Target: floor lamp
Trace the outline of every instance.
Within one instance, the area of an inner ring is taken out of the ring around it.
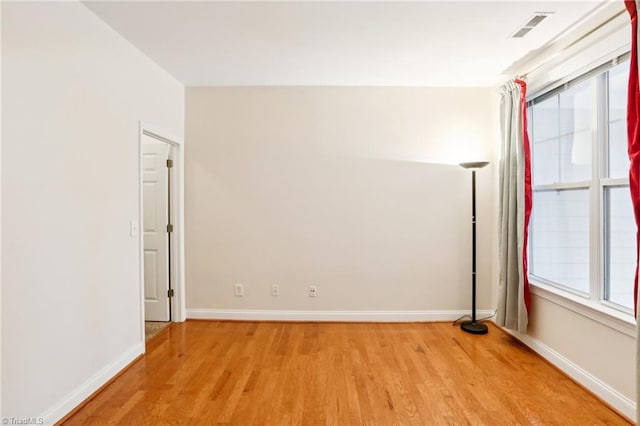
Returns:
[[[490,162],[467,162],[459,164],[464,168],[472,170],[472,312],[471,321],[465,321],[461,323],[461,329],[466,332],[474,334],[486,334],[488,331],[488,327],[483,323],[477,322],[476,313],[476,169],[482,168],[488,165]]]

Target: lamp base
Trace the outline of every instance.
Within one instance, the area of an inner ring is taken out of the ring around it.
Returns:
[[[488,328],[485,324],[478,322],[468,321],[466,321],[461,323],[461,329],[466,332],[473,334],[487,334],[488,332]]]

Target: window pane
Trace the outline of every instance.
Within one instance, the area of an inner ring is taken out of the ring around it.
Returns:
[[[568,135],[562,137],[561,142],[561,182],[572,182],[583,181],[591,179],[591,156],[592,136],[593,134],[591,130],[587,130]]]
[[[557,183],[560,181],[559,156],[560,158],[559,146],[559,138],[548,140],[534,143],[533,150],[533,159],[532,163],[533,167],[533,185],[539,185]]]
[[[593,130],[595,127],[595,78],[591,78],[559,94],[560,104],[560,131],[561,135],[565,135],[574,133],[584,130]]]
[[[626,178],[629,174],[630,161],[627,152],[627,145],[626,120],[618,120],[609,124],[609,177],[616,178]]]
[[[626,116],[627,96],[627,90],[629,67],[629,63],[625,62],[608,71],[608,80],[609,98],[608,102],[609,128],[608,176],[614,178],[623,178],[628,176],[629,170],[629,160],[627,152]]]
[[[627,92],[628,88],[629,62],[625,60],[625,62],[613,68],[608,71],[609,93],[609,121],[625,120],[626,118]]]
[[[535,232],[532,236],[531,271],[535,275],[573,289],[587,293],[589,289],[589,192],[586,188],[577,190],[543,191],[534,191],[532,218],[532,226]]]
[[[533,142],[544,141],[553,138],[557,138],[559,135],[559,112],[558,97],[554,96],[544,101],[536,104],[531,108],[533,117]]]
[[[533,142],[534,135],[533,134],[533,119],[534,121],[533,114],[533,107],[528,107],[527,110],[527,131],[529,138],[530,142]]]
[[[605,299],[629,308],[633,308],[633,288],[635,271],[636,249],[636,243],[635,239],[636,229],[629,189],[629,186],[605,188],[605,207],[607,212],[606,237],[606,255],[607,263],[606,268]]]
[[[591,78],[559,94],[560,112],[561,153],[560,174],[560,182],[564,183],[588,180],[591,178],[591,147],[595,124],[595,78]]]

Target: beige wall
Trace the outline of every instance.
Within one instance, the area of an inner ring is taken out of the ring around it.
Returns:
[[[342,88],[189,88],[186,100],[186,203],[187,309],[358,310],[454,310],[470,308],[470,173],[455,165],[439,165],[474,159],[491,159],[493,146],[492,105],[496,101],[492,90],[481,88]],[[493,169],[479,171],[479,308],[489,310],[492,289],[490,284]],[[245,297],[233,296],[233,283],[245,284]],[[307,286],[318,285],[318,298],[308,298]],[[269,295],[272,284],[280,285],[280,298]]]
[[[630,400],[635,400],[635,342],[634,337],[618,331],[557,304],[538,296],[533,296],[528,334],[541,342],[620,393]]]
[[[535,293],[532,298],[532,309],[530,313],[528,335],[517,335],[525,343],[628,418],[635,419],[636,414],[636,366],[635,362],[636,352],[635,326],[623,320],[601,314],[591,313],[585,307],[557,297],[544,289],[534,289]]]
[[[66,414],[142,351],[140,264],[138,237],[130,237],[129,224],[139,215],[138,121],[183,135],[184,87],[138,51],[79,2],[2,2],[2,246],[12,248],[2,251],[2,417],[44,416],[47,425]]]

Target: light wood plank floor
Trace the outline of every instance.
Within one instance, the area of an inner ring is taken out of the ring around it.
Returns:
[[[147,344],[147,354],[66,421],[66,425],[146,424],[161,425],[263,424],[268,425],[308,424],[313,425],[411,425],[469,424],[476,425],[579,425],[630,424],[601,402],[508,335],[491,325],[488,336],[469,335],[448,323],[406,324],[280,323],[189,321],[170,325]]]

